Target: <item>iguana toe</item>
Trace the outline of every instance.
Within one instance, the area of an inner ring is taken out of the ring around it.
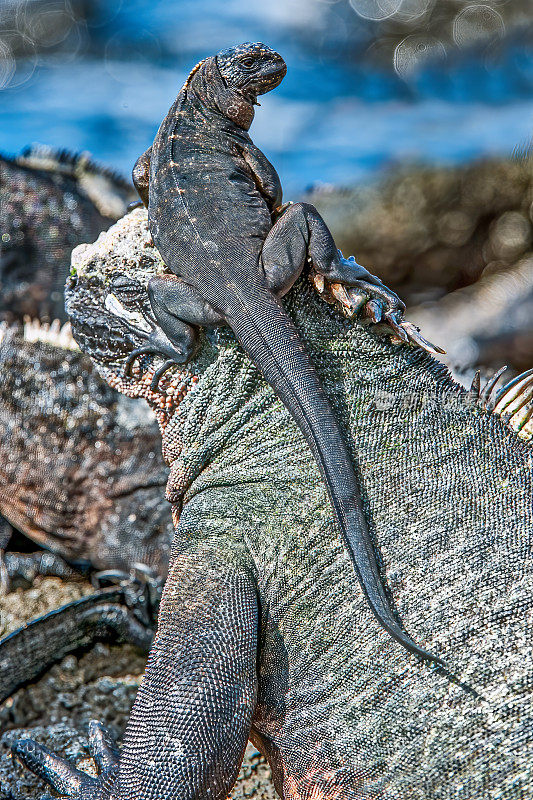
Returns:
[[[120,754],[113,737],[108,729],[97,720],[91,720],[89,724],[89,747],[98,769],[101,775],[109,775],[114,773],[118,765]]]
[[[138,357],[139,356],[145,354],[154,354],[154,349],[148,346],[144,346],[135,349],[131,351],[126,359],[124,364],[123,373],[124,377],[131,377],[131,371],[133,364]]]
[[[151,381],[150,388],[152,392],[157,392],[159,387],[159,382],[163,375],[176,363],[174,359],[167,359],[154,373]]]
[[[99,772],[99,778],[92,777],[74,767],[66,760],[53,753],[47,748],[31,739],[22,739],[14,743],[12,751],[29,769],[61,795],[76,800],[109,800],[111,796],[111,789],[118,766],[119,752],[109,731],[97,721],[91,721],[89,725],[89,748]],[[51,800],[50,795],[45,795],[40,800]]]
[[[36,775],[48,784],[61,795],[81,800],[89,799],[91,794],[84,790],[96,789],[97,780],[76,769],[69,762],[53,753],[44,746],[29,738],[19,740],[12,745],[12,753],[18,758]],[[96,793],[91,796],[96,797]]]

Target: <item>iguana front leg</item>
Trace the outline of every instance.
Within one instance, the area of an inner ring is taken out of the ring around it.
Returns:
[[[245,568],[225,561],[217,552],[211,551],[198,554],[187,553],[174,559],[163,594],[157,633],[124,738],[124,747],[119,759],[101,728],[93,729],[93,749],[102,774],[95,780],[31,740],[21,740],[13,747],[15,755],[63,796],[80,800],[172,800],[178,798],[224,800],[235,782],[244,754],[256,701],[257,683],[256,673],[258,613],[255,583]]]
[[[243,147],[241,154],[251,173],[257,188],[265,200],[271,212],[273,212],[282,205],[282,186],[278,175],[274,167],[260,150],[251,141],[244,149]]]
[[[145,344],[130,353],[126,362],[126,373],[136,357],[144,353],[153,353],[159,355],[167,355],[167,359],[153,375],[151,387],[154,392],[162,375],[175,363],[184,363],[192,357],[197,343],[198,327],[216,326],[226,321],[202,297],[198,291],[175,275],[162,275],[151,279],[148,285],[148,294],[153,315],[157,324],[147,338]],[[165,342],[170,342],[174,352],[167,346],[163,346]]]

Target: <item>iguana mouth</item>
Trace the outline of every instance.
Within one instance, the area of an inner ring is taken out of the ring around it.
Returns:
[[[268,73],[260,76],[252,76],[241,86],[240,93],[250,102],[256,102],[258,94],[264,94],[272,90],[278,86],[286,75],[287,69],[285,64]],[[254,86],[259,80],[260,86],[258,90]],[[247,86],[254,87],[252,91],[247,91]]]

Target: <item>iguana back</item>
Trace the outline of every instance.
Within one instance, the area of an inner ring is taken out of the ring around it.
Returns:
[[[533,787],[531,696],[533,685],[531,647],[533,509],[532,450],[496,418],[468,403],[466,394],[431,357],[404,346],[395,346],[341,317],[321,302],[303,280],[286,299],[288,312],[305,335],[311,355],[360,467],[365,506],[393,600],[410,630],[451,666],[449,672],[424,664],[395,645],[375,621],[353,576],[349,559],[338,538],[318,470],[294,421],[228,332],[218,332],[216,343],[205,341],[196,363],[161,384],[167,398],[164,408],[149,389],[152,357],[146,357],[135,378],[120,375],[125,350],[119,335],[120,320],[104,311],[113,276],[124,271],[125,256],[131,281],[165,269],[154,251],[146,247],[146,218],[136,211],[76,260],[77,272],[69,292],[69,309],[79,341],[95,356],[105,377],[124,392],[149,398],[158,410],[166,457],[172,467],[168,491],[178,525],[158,636],[132,716],[120,765],[119,797],[126,785],[168,799],[185,790],[195,793],[196,764],[204,765],[198,730],[209,730],[214,794],[223,797],[240,756],[237,743],[217,750],[224,713],[225,673],[214,654],[205,661],[213,690],[184,717],[174,709],[175,683],[186,679],[194,650],[194,620],[204,618],[207,632],[215,622],[201,599],[214,576],[227,575],[227,590],[234,593],[233,575],[248,576],[257,594],[260,624],[257,641],[257,695],[250,698],[252,739],[269,758],[277,785],[285,797],[399,800],[526,798]],[[253,617],[243,615],[238,632],[238,668],[246,675],[247,642],[254,630]],[[187,645],[180,649],[180,619],[190,616]],[[224,671],[233,664],[227,639],[221,654]],[[245,583],[234,596],[244,604]],[[103,321],[110,334],[102,340]]]

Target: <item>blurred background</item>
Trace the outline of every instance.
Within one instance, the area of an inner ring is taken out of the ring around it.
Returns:
[[[191,67],[200,59],[237,42],[262,40],[281,52],[290,67],[283,85],[265,100],[254,124],[254,139],[272,158],[290,195],[300,192],[311,184],[353,183],[392,163],[421,160],[437,163],[458,163],[477,156],[503,154],[528,141],[533,131],[533,57],[531,48],[533,8],[528,0],[494,0],[480,5],[463,0],[247,0],[26,0],[2,0],[0,7],[0,79],[2,111],[0,149],[12,152],[37,139],[53,146],[84,150],[128,173],[137,156],[146,148]]]
[[[202,58],[236,42],[262,40],[281,52],[290,67],[282,86],[262,99],[252,130],[253,138],[279,170],[287,199],[311,198],[324,214],[340,245],[402,293],[427,334],[449,349],[448,363],[464,371],[478,365],[493,367],[509,352],[515,370],[533,366],[531,230],[531,163],[528,146],[533,132],[533,9],[529,0],[324,0],[166,0],[0,0],[0,152],[14,155],[33,142],[77,152],[89,151],[96,160],[128,176],[136,158],[151,143],[158,126],[192,66]],[[108,217],[119,216],[121,203]]]

